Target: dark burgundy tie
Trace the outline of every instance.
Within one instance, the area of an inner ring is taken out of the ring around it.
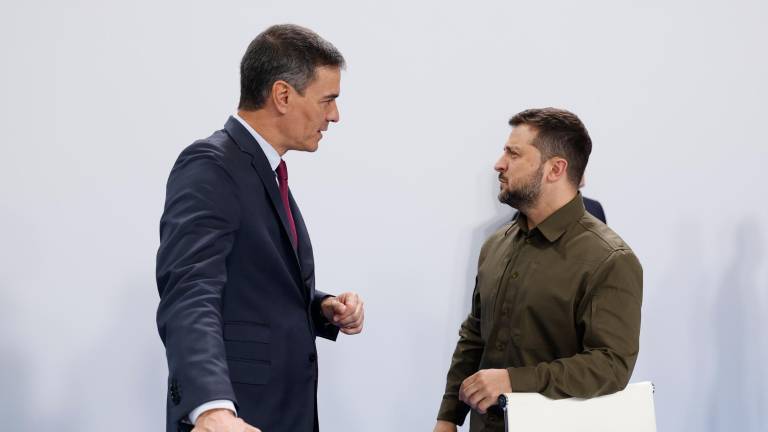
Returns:
[[[297,248],[297,233],[294,219],[291,210],[289,200],[288,175],[286,161],[281,160],[276,170],[277,174],[280,193],[283,204],[288,220],[291,232],[291,237],[294,248]]]

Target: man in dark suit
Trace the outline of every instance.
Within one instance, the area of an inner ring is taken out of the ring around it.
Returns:
[[[288,188],[288,170],[281,156],[290,150],[314,152],[329,123],[340,120],[336,102],[340,89],[340,73],[345,61],[337,49],[310,30],[294,25],[272,26],[253,40],[241,62],[241,96],[237,114],[229,118],[222,129],[184,149],[169,175],[165,207],[160,224],[161,243],[157,255],[157,281],[160,299],[156,320],[168,359],[167,431],[188,430],[217,432],[252,431],[317,431],[317,369],[316,335],[335,341],[338,331],[357,335],[364,325],[363,302],[355,292],[334,297],[315,289],[312,247],[302,215]]]

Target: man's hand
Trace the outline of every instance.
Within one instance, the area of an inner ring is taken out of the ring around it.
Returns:
[[[362,331],[364,318],[364,311],[363,302],[357,294],[353,292],[347,292],[335,297],[331,296],[324,299],[321,304],[321,311],[328,321],[340,328],[341,332],[350,335],[357,334]]]
[[[261,430],[249,425],[239,418],[231,411],[227,409],[214,409],[203,412],[197,419],[196,424],[192,432],[261,432]]]
[[[467,378],[462,383],[459,392],[459,399],[481,414],[485,414],[488,408],[497,404],[499,396],[504,393],[508,393],[512,391],[508,371],[505,369],[486,369],[481,370]]]
[[[457,431],[457,427],[454,423],[447,421],[441,420],[437,420],[437,422],[434,429],[433,428],[433,432],[455,432]]]

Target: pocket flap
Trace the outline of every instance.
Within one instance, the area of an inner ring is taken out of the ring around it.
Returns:
[[[259,385],[265,384],[269,381],[271,365],[265,363],[239,360],[235,359],[227,359],[231,382],[236,383]]]
[[[270,343],[270,329],[268,325],[254,322],[224,322],[223,336],[225,341],[259,342],[264,343]]]

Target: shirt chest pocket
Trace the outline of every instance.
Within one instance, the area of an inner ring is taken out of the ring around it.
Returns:
[[[578,282],[562,272],[554,271],[543,266],[539,266],[538,270],[527,277],[517,306],[520,332],[519,345],[526,348],[539,348],[544,347],[551,349],[561,346],[563,340],[575,341],[575,326],[576,316],[575,303],[577,299]]]

